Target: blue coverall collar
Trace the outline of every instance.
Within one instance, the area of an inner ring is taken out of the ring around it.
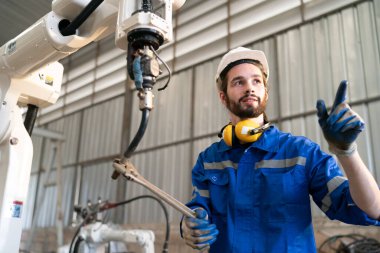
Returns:
[[[262,135],[257,141],[252,143],[248,148],[257,148],[265,151],[272,152],[277,152],[279,148],[279,132],[278,130],[275,126],[271,125],[269,129],[265,131]],[[232,146],[228,146],[222,139],[219,143],[218,148],[218,152],[224,152],[233,148]]]

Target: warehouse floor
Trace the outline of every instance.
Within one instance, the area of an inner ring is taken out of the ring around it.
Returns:
[[[323,217],[318,218],[314,218],[314,227],[316,243],[318,248],[328,239],[336,236],[352,234],[358,234],[380,241],[380,227],[376,227],[354,226],[345,224],[338,221],[331,221]],[[36,233],[33,240],[32,253],[49,253],[56,252],[56,228],[41,228],[36,230]],[[169,252],[178,253],[193,253],[198,252],[186,246],[180,237],[178,224],[171,224]],[[165,234],[165,226],[160,224],[148,224],[146,225],[124,225],[123,227],[127,229],[149,229],[154,231],[155,235],[155,252],[162,252],[162,245]],[[331,253],[336,252],[330,248],[336,248],[340,246],[340,244],[349,244],[352,240],[345,238],[341,238],[334,243],[326,243],[321,250],[320,253]],[[69,244],[76,229],[74,228],[64,230],[64,239],[66,244]],[[24,231],[22,236],[21,249],[24,249],[27,240],[29,235],[29,231]],[[141,248],[137,245],[132,244],[127,246],[129,251],[137,253],[141,252]]]

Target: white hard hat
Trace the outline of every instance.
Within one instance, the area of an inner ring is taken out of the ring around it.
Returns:
[[[265,55],[263,51],[258,50],[254,50],[242,47],[239,47],[231,50],[223,56],[218,66],[216,74],[216,78],[217,88],[221,91],[221,83],[222,85],[221,74],[225,75],[232,67],[242,63],[248,63],[252,61],[257,61],[261,63],[263,67],[264,72],[267,80],[269,77],[269,68],[267,60]]]

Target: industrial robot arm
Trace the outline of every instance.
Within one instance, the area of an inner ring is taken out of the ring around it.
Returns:
[[[86,207],[76,206],[74,207],[74,211],[82,217],[83,221],[79,226],[71,242],[69,247],[61,247],[59,252],[64,253],[68,253],[77,252],[81,243],[90,250],[87,252],[106,252],[106,245],[112,242],[118,242],[125,246],[124,247],[123,252],[127,250],[126,246],[132,243],[137,244],[141,247],[143,253],[154,253],[154,243],[155,237],[153,231],[140,229],[128,230],[109,224],[105,224],[103,221],[103,212],[108,210],[131,202],[141,198],[151,198],[157,200],[160,205],[163,206],[160,200],[152,196],[145,195],[126,201],[115,203],[111,203],[107,201],[102,201],[99,199],[97,203],[88,202]],[[167,212],[164,208],[165,214],[167,219]],[[167,247],[162,250],[166,252]]]
[[[0,252],[18,253],[22,227],[21,220],[29,182],[33,148],[30,137],[32,127],[27,131],[22,121],[22,113],[20,107],[31,105],[35,107],[45,107],[56,102],[59,96],[63,72],[63,67],[57,61],[73,53],[90,43],[104,38],[115,32],[115,42],[118,47],[127,50],[128,72],[133,80],[138,79],[142,85],[137,87],[140,91],[141,105],[152,100],[151,90],[159,73],[156,67],[157,63],[155,52],[160,46],[172,39],[172,11],[178,9],[184,4],[185,0],[157,0],[163,7],[165,11],[164,17],[155,14],[152,7],[152,1],[142,0],[142,4],[138,6],[135,1],[127,0],[52,0],[52,10],[19,35],[0,47]],[[144,105],[139,107],[146,111],[152,109]]]

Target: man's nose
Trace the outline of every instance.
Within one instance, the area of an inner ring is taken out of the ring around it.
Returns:
[[[252,84],[248,82],[246,86],[246,93],[249,94],[254,93],[254,88],[253,84]]]

